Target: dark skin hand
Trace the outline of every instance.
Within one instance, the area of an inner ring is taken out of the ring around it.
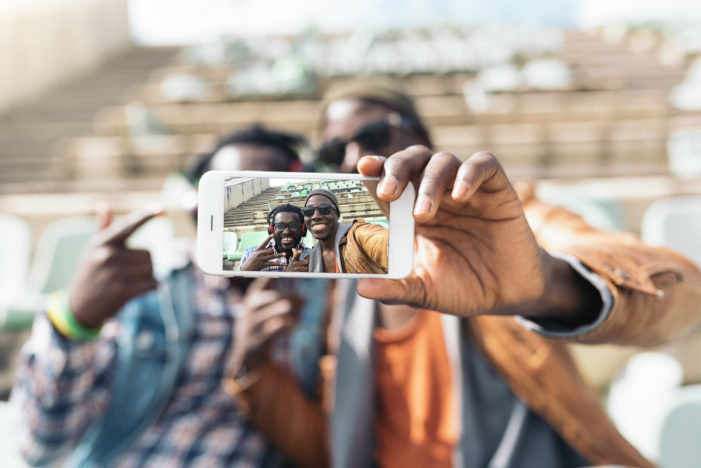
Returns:
[[[463,316],[483,313],[542,317],[570,324],[585,323],[592,319],[592,303],[596,303],[597,293],[572,270],[566,262],[555,258],[540,249],[527,222],[522,205],[496,157],[489,152],[478,152],[464,162],[447,152],[433,153],[424,146],[412,146],[387,158],[372,156],[362,158],[357,166],[362,175],[380,177],[378,197],[388,202],[397,199],[408,183],[413,183],[418,193],[413,212],[416,223],[415,236],[414,269],[408,277],[402,280],[362,279],[357,290],[363,296],[392,303],[397,302]]]
[[[309,272],[309,260],[307,256],[303,261],[301,258],[302,250],[298,250],[295,248],[292,249],[293,254],[290,260],[289,264],[285,270],[287,272]]]
[[[150,253],[146,250],[127,248],[125,244],[128,237],[139,227],[154,216],[160,215],[163,211],[161,207],[134,211],[119,222],[113,222],[113,212],[106,206],[100,209],[97,214],[99,230],[91,240],[79,262],[76,274],[69,289],[69,302],[76,319],[87,328],[99,328],[105,320],[116,314],[119,309],[131,299],[141,294],[157,288],[157,283],[153,276],[153,271]]]
[[[235,376],[243,367],[248,371],[253,371],[268,359],[269,349],[275,338],[289,331],[297,322],[303,303],[301,298],[290,291],[283,291],[278,288],[276,280],[269,278],[258,278],[248,288],[241,304],[244,311],[243,315],[237,319],[233,343],[232,358],[230,372]]]
[[[276,253],[272,247],[267,247],[268,243],[273,239],[273,234],[270,234],[261,244],[246,260],[240,267],[242,271],[260,271],[265,267],[278,265],[279,264],[270,260],[278,258],[285,257],[286,253]]]

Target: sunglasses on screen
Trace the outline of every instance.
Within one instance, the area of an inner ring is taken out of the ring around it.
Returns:
[[[333,210],[335,213],[335,208],[331,205],[326,204],[322,204],[318,206],[311,206],[302,208],[302,212],[305,217],[312,217],[317,210],[321,215],[329,215]]]

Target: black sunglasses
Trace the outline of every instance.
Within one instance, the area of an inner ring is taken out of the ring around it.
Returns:
[[[317,210],[321,215],[329,215],[332,211],[336,211],[332,205],[326,204],[322,204],[318,206],[314,206],[304,207],[302,211],[305,217],[312,217]]]
[[[393,113],[384,120],[369,123],[363,126],[354,134],[345,140],[335,139],[323,145],[318,151],[318,158],[322,163],[330,165],[340,165],[345,157],[346,147],[350,142],[355,142],[366,150],[372,151],[376,151],[381,149],[389,144],[391,140],[394,128],[398,128],[404,120],[399,114]]]

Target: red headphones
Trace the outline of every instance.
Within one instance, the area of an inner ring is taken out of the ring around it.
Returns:
[[[286,211],[293,212],[299,216],[301,221],[301,236],[305,237],[307,232],[307,228],[304,220],[304,216],[301,209],[296,206],[288,204],[284,204],[286,205],[281,205],[275,208],[269,213],[268,218],[268,225],[267,230],[268,234],[272,234],[274,230],[274,226],[273,219],[276,214],[282,211]]]

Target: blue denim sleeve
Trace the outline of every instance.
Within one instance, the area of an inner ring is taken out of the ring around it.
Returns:
[[[67,339],[58,332],[44,314],[37,318],[30,338],[23,348],[12,396],[12,404],[20,405],[21,418],[20,422],[22,434],[19,435],[22,453],[28,462],[34,465],[46,464],[59,459],[73,448],[88,424],[104,411],[109,397],[110,370],[115,357],[116,339],[108,331],[117,329],[117,322],[106,325],[100,337],[92,341],[78,341]]]

